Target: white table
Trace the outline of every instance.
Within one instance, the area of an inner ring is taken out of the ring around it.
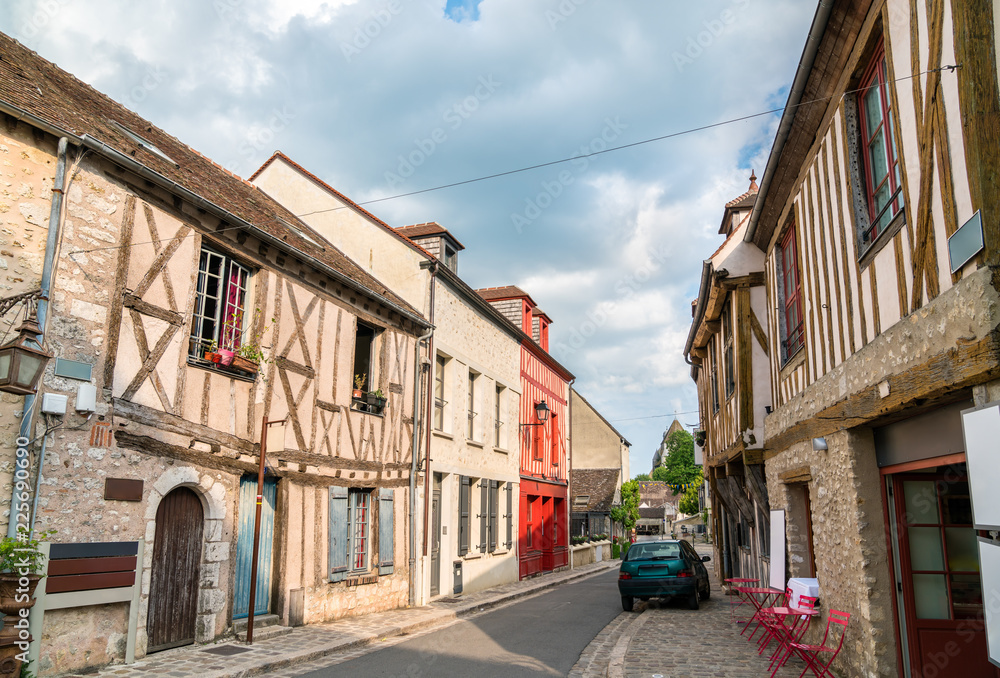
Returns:
[[[799,597],[803,595],[814,597],[819,597],[819,588],[818,579],[814,578],[792,578],[788,580],[788,588],[792,590],[792,595],[788,602],[788,606],[795,608],[799,607]]]

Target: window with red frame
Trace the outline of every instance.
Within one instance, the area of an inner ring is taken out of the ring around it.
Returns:
[[[863,247],[873,242],[903,208],[899,161],[894,138],[895,127],[892,100],[890,96],[884,47],[881,41],[861,79],[859,105],[859,123],[862,146],[860,150],[864,165],[866,195],[869,213],[869,225],[862,235]]]
[[[778,262],[781,275],[782,296],[783,298],[782,357],[785,362],[801,349],[804,343],[804,329],[801,294],[794,225],[791,225],[782,238],[778,250]]]
[[[550,461],[551,465],[555,466],[559,464],[559,455],[560,433],[558,420],[558,416],[553,412],[550,416],[551,427],[550,432]]]
[[[538,422],[536,416],[536,421],[532,427],[531,425],[532,437],[531,441],[532,453],[533,460],[541,460],[543,457],[543,436],[545,425]]]

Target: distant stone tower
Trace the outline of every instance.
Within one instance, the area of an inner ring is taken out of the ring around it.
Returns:
[[[667,442],[672,434],[678,431],[685,431],[684,426],[675,418],[664,434],[660,445],[654,454],[652,462],[652,469],[655,469],[665,463],[666,457],[666,450]]]

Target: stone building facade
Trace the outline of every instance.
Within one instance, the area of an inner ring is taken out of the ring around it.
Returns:
[[[284,623],[305,623],[406,605],[409,573],[406,523],[414,401],[413,358],[416,338],[429,327],[424,317],[271,199],[186,146],[18,44],[0,34],[0,138],[5,296],[37,286],[44,256],[55,258],[44,336],[45,349],[92,375],[58,376],[50,364],[39,391],[67,396],[66,413],[34,414],[31,473],[41,481],[35,528],[59,543],[144,542],[136,655],[229,634],[248,604],[249,550],[263,420],[285,422],[269,429],[262,554],[256,614],[276,613]],[[126,603],[49,611],[44,618],[38,675],[51,675],[124,661],[127,627]],[[10,495],[15,440],[24,414],[22,397],[0,399],[0,467],[5,501]],[[359,359],[370,367],[372,385],[387,394],[381,406],[352,398],[352,375]],[[53,179],[60,164],[67,169],[62,210],[50,224]],[[141,491],[123,498],[108,491],[108,479],[138,482]],[[98,389],[93,413],[79,406],[76,393],[87,383]],[[251,345],[263,351],[264,362],[237,361]],[[45,246],[49,228],[57,234],[58,256]],[[156,612],[159,603],[174,606],[173,616]]]

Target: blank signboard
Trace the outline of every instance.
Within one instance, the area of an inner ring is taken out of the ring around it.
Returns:
[[[1000,530],[1000,494],[997,490],[996,478],[1000,478],[1000,457],[997,453],[1000,436],[1000,403],[991,403],[983,408],[962,411],[962,418],[968,476],[973,512],[973,521],[976,529],[989,530]]]
[[[785,590],[785,512],[781,510],[770,510],[770,569],[769,586],[781,590]]]
[[[984,594],[984,605],[989,659],[994,664],[1000,666],[1000,609],[995,598],[996,592],[1000,586],[1000,545],[988,539],[978,537],[982,580],[982,590]]]

